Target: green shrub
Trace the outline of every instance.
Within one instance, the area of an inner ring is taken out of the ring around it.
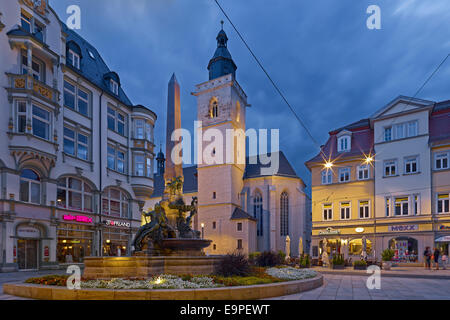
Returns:
[[[335,254],[332,259],[332,265],[345,265],[345,260],[343,256],[344,255],[339,254]]]
[[[391,261],[393,258],[395,254],[395,251],[391,249],[387,249],[383,250],[381,254],[383,262],[384,261]]]
[[[278,253],[279,259],[280,257],[280,262],[283,263],[286,261],[286,254],[281,250],[279,250]]]
[[[299,259],[299,263],[300,267],[307,268],[305,267],[310,267],[311,262],[310,259],[309,255],[307,254],[302,254]]]
[[[240,252],[236,252],[225,255],[220,262],[216,267],[215,272],[217,275],[226,277],[233,276],[247,276],[250,272],[250,265],[248,260],[244,254]]]
[[[282,263],[283,262],[281,259],[280,255],[271,251],[263,251],[256,259],[256,264],[261,267],[273,267]]]
[[[353,265],[356,266],[367,266],[367,264],[365,260],[357,260],[355,261],[354,261]]]
[[[250,264],[255,265],[258,257],[259,256],[261,255],[261,252],[251,252],[253,253],[249,253],[248,258]]]

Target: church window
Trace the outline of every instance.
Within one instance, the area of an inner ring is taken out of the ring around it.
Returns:
[[[237,231],[242,231],[242,223],[237,223]]]
[[[283,236],[287,236],[289,233],[289,197],[286,191],[281,194],[280,201],[280,235]]]
[[[211,102],[210,106],[209,113],[210,118],[214,118],[218,117],[218,103],[217,99],[214,98]]]
[[[257,236],[262,236],[263,234],[263,216],[262,199],[262,195],[258,192],[256,192],[255,195],[253,202],[254,213],[254,217],[257,221]]]

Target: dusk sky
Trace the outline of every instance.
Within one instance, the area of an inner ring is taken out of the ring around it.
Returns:
[[[281,0],[273,1],[251,0],[221,0],[220,2],[251,47],[320,144],[325,144],[329,131],[371,115],[399,95],[413,95],[450,51],[450,2],[446,0]],[[195,85],[208,80],[207,65],[216,48],[216,36],[220,28],[220,20],[226,20],[213,0],[52,0],[50,4],[64,23],[68,16],[65,9],[74,3],[81,7],[82,27],[78,32],[97,49],[111,70],[118,72],[123,88],[133,103],[146,105],[158,115],[155,131],[155,144],[164,143],[167,99],[167,84],[174,71],[181,86],[182,126],[192,131],[196,113],[196,99],[192,94]],[[271,85],[229,23],[225,22],[224,27],[229,39],[228,48],[237,66],[237,80],[246,93],[251,107],[247,109],[247,128],[280,128],[280,146],[300,177],[310,186],[310,175],[303,163],[318,153],[318,148],[311,140]],[[437,101],[450,99],[450,58],[417,97]],[[374,4],[381,8],[381,30],[370,30],[366,27],[367,7]]]

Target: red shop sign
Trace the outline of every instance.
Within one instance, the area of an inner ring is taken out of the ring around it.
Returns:
[[[47,246],[45,246],[44,251],[44,256],[47,257],[49,256],[49,247]]]
[[[78,215],[63,215],[63,220],[68,221],[73,221],[87,223],[92,223],[92,218],[86,216]]]

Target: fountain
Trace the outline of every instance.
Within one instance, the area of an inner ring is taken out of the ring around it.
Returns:
[[[192,220],[197,212],[197,198],[193,197],[190,205],[186,205],[182,197],[183,176],[166,180],[166,184],[163,199],[155,205],[155,209],[144,214],[145,219],[150,216],[150,221],[143,225],[137,232],[133,241],[134,251],[132,257],[86,257],[83,278],[88,279],[134,278],[150,277],[154,275],[167,273],[176,274],[210,274],[214,272],[215,266],[221,261],[221,256],[205,256],[203,249],[209,246],[213,241],[202,239],[199,231],[195,231],[191,227]]]

